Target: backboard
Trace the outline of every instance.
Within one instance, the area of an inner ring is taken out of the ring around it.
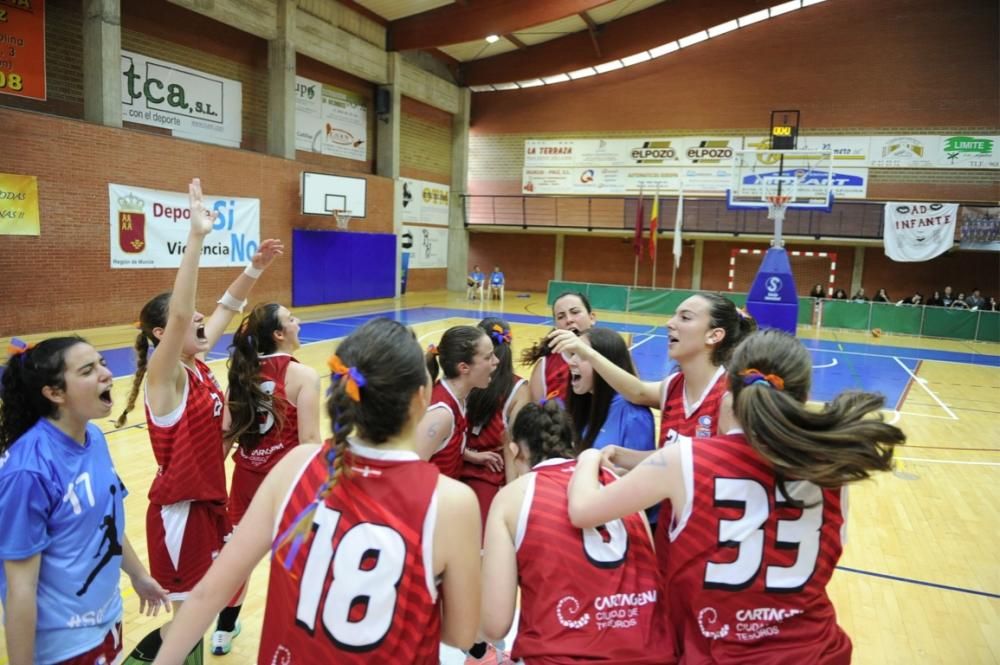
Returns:
[[[311,172],[303,172],[300,185],[301,189],[302,214],[331,216],[335,210],[341,211],[353,218],[366,218],[367,182],[364,178],[340,176]]]
[[[776,197],[782,197],[785,207],[796,209],[818,209],[829,211],[833,202],[833,170],[832,151],[800,150],[743,150],[734,152],[731,187],[727,192],[727,205],[731,208],[770,208]]]

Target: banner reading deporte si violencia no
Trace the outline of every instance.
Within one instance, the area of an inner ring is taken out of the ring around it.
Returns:
[[[111,268],[177,268],[185,250],[190,226],[189,198],[187,193],[163,191],[108,183]],[[248,263],[260,245],[260,199],[205,195],[205,206],[218,212],[216,224],[204,240],[200,265],[204,267],[242,267]]]

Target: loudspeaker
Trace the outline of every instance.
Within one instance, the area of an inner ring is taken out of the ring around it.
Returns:
[[[392,94],[390,89],[385,87],[377,87],[375,95],[375,112],[379,115],[386,115],[392,112]]]

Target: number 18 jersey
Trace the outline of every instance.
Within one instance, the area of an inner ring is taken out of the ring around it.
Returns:
[[[440,604],[430,555],[437,510],[436,493],[439,471],[435,466],[422,461],[411,451],[389,451],[353,444],[344,459],[345,471],[312,516],[312,524],[293,557],[294,544],[279,542],[313,500],[329,474],[323,448],[306,464],[290,493],[277,525],[278,545],[272,564],[258,663],[438,663],[441,625]]]
[[[851,642],[837,623],[835,610],[825,590],[842,552],[843,505],[842,489],[823,489],[807,481],[785,481],[786,492],[804,505],[797,507],[788,502],[778,483],[771,465],[759,455],[741,433],[699,440],[695,446],[687,436],[679,439],[685,483],[691,494],[671,535],[670,556],[664,584],[672,624],[676,631],[686,665],[722,662],[762,665],[796,662],[830,665],[850,662]]]

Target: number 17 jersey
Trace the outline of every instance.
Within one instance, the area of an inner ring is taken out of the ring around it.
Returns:
[[[434,465],[421,461],[413,451],[390,451],[352,444],[344,459],[344,472],[317,509],[296,553],[294,541],[283,538],[314,499],[329,475],[325,447],[306,463],[279,517],[258,663],[393,663],[438,664],[441,625],[440,604],[430,555],[437,511],[436,494],[439,471]]]

